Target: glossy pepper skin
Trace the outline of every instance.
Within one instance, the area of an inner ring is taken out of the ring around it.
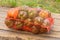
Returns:
[[[7,27],[12,28],[16,30],[21,30],[31,32],[35,34],[40,33],[45,33],[50,32],[51,28],[54,23],[54,19],[52,17],[50,12],[43,10],[39,8],[35,8],[27,7],[16,7],[18,8],[13,8],[9,10],[8,9],[7,15],[5,21],[5,25],[6,23]],[[10,24],[10,25],[9,26],[9,24]]]

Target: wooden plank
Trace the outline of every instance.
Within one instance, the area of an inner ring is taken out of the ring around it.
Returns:
[[[54,23],[55,21],[53,28],[52,27],[53,31],[51,33],[47,34],[41,34],[35,35],[31,33],[27,32],[20,31],[12,30],[6,27],[6,25],[4,23],[5,18],[8,8],[7,9],[5,8],[0,8],[0,39],[3,40],[1,39],[5,40],[9,39],[7,40],[19,40],[17,39],[21,40],[19,39],[24,40],[50,40],[48,39],[55,40],[60,40],[60,26],[59,28],[60,24],[60,14],[52,14],[52,15],[55,20]],[[2,10],[1,11],[1,9],[2,9]],[[2,30],[3,29],[5,30]]]

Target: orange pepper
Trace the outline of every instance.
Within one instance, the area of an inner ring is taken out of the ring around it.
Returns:
[[[17,16],[19,12],[19,9],[17,8],[13,8],[9,10],[8,13],[7,18],[10,17],[16,19]]]

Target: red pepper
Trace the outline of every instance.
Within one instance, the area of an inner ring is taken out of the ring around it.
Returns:
[[[50,18],[46,18],[49,20],[51,26],[52,25],[54,24],[54,19],[52,17],[48,17]]]
[[[26,31],[30,31],[31,33],[32,29],[31,28],[27,26],[23,26],[23,28],[22,29]]]

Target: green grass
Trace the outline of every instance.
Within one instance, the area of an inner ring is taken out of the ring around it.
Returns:
[[[0,0],[0,6],[4,6],[11,7],[22,6],[26,5],[32,7],[40,7],[44,9],[46,9],[52,12],[56,13],[60,13],[60,0]]]

